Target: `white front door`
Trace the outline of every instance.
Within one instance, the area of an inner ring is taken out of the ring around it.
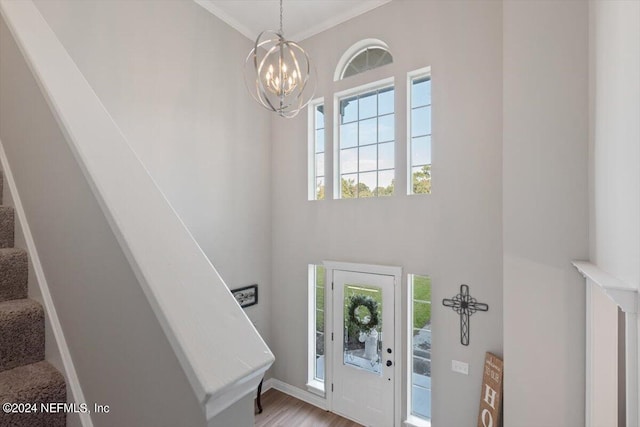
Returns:
[[[394,276],[347,271],[333,270],[333,331],[334,337],[332,355],[332,410],[369,427],[389,427],[394,425],[394,375],[394,364],[400,360],[394,345]],[[371,314],[371,309],[377,312]]]

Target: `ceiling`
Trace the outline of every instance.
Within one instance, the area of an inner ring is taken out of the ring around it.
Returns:
[[[392,0],[285,0],[283,4],[284,10],[284,31],[287,38],[294,41],[299,41],[339,24],[391,1]],[[277,30],[279,26],[279,0],[193,0],[197,3],[233,27],[245,36],[253,41],[261,31],[268,29]]]

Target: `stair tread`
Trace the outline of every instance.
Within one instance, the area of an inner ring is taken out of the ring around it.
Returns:
[[[28,290],[28,255],[25,250],[17,248],[0,248],[0,301],[22,299],[27,298]]]
[[[10,247],[8,248],[0,248],[0,257],[15,254],[21,254],[25,253],[26,255],[26,250],[21,248]]]
[[[0,302],[0,372],[44,360],[45,339],[44,310],[41,304],[31,299],[21,299]]]
[[[14,222],[15,213],[13,207],[1,205],[0,208],[0,247],[5,248],[10,248],[14,246],[14,228],[15,220]]]
[[[65,379],[59,371],[46,361],[41,361],[0,372],[0,402],[12,402],[25,401],[31,398],[33,393],[40,393],[46,389],[51,389],[56,392],[55,388],[65,388]]]
[[[62,411],[49,413],[41,409],[40,403],[63,403],[67,401],[65,379],[52,365],[45,361],[18,367],[0,373],[0,404],[7,403],[22,403],[37,404],[38,412],[12,413],[5,413],[0,410],[0,426],[25,427],[66,427],[66,413]]]
[[[2,317],[14,312],[23,311],[42,311],[42,305],[38,302],[32,299],[26,298],[21,299],[11,300],[0,302],[0,320]]]

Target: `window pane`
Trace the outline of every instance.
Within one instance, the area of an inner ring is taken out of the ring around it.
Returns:
[[[411,349],[412,359],[411,394],[411,414],[429,420],[431,413],[431,316],[431,279],[426,276],[410,275],[413,292],[412,297],[413,301],[412,308],[413,316],[412,320]]]
[[[417,107],[431,104],[431,82],[430,78],[421,78],[413,81],[412,88],[412,92],[411,107],[413,108]]]
[[[431,165],[427,165],[420,167],[412,167],[412,176],[413,194],[431,194]]]
[[[387,170],[378,172],[378,187],[377,192],[378,196],[389,196],[393,194],[394,188],[394,170]]]
[[[358,193],[358,197],[372,197],[376,195],[375,190],[377,186],[377,172],[369,172],[367,173],[359,173]]]
[[[319,153],[321,154],[316,154],[316,160],[315,164],[316,170],[316,176],[324,176],[324,153]]]
[[[316,363],[316,379],[322,382],[324,382],[324,355],[320,356],[317,356]]]
[[[325,286],[325,267],[322,265],[317,265],[315,266],[316,274],[316,281],[315,286],[320,287],[324,288]]]
[[[394,95],[394,87],[388,87],[348,98],[339,101],[345,117],[349,119],[353,118],[349,109],[357,99],[358,120],[340,125],[339,158],[341,186],[340,194],[347,198],[358,197],[372,197],[378,195],[378,178],[384,178],[388,183],[381,189],[381,194],[387,195],[393,192],[394,145],[395,138]],[[377,173],[387,169],[392,172]],[[352,174],[357,174],[351,183]],[[357,151],[352,149],[359,147]]]
[[[316,310],[316,331],[319,332],[323,333],[324,331],[324,311],[322,310]],[[319,303],[319,301],[317,298],[316,302]]]
[[[423,107],[412,110],[411,121],[412,137],[422,136],[431,134],[431,107]]]
[[[389,88],[383,90],[379,92],[378,97],[378,114],[381,115],[392,113],[394,112],[394,88]]]
[[[345,99],[340,102],[340,109],[341,119],[340,124],[344,123],[353,122],[357,120],[358,116],[358,111],[357,105],[358,107],[357,97],[353,97],[351,98]]]
[[[345,67],[341,79],[373,69],[393,62],[392,55],[385,49],[378,47],[370,47],[353,56]]]
[[[357,145],[358,135],[357,136],[358,126],[358,122],[344,125],[340,125],[340,148],[344,148],[353,147]]]
[[[341,175],[341,198],[357,198],[357,174],[350,174],[346,175]]]
[[[394,114],[383,116],[378,118],[378,142],[392,141],[395,139],[394,130]]]
[[[377,119],[373,118],[359,122],[359,144],[363,145],[375,143],[377,138],[377,129],[376,131],[377,123]]]
[[[315,139],[316,144],[315,153],[324,152],[325,140],[325,133],[324,129],[320,129],[322,130],[318,130],[317,129]]]
[[[412,138],[411,149],[411,166],[420,165],[431,164],[431,136],[424,136],[426,137]]]
[[[309,321],[315,322],[310,324],[311,328],[310,333],[309,349],[310,367],[309,378],[324,382],[325,327],[324,301],[325,268],[320,265],[311,265],[312,269],[309,276],[310,296],[316,308],[310,314]]]
[[[377,145],[371,145],[364,147],[360,147],[359,156],[359,171],[371,171],[377,169],[377,163],[376,159],[377,155]]]
[[[377,114],[377,100],[376,91],[359,98],[359,118],[360,120],[376,116]]]
[[[413,326],[416,331],[424,329],[430,330],[431,326],[431,303],[421,302],[414,299],[413,306],[414,314]],[[418,290],[414,290],[414,298],[418,298],[417,294]],[[424,295],[420,295],[421,298]]]
[[[315,114],[315,128],[318,129],[324,128],[324,105],[320,105],[316,107]]]
[[[394,142],[388,142],[390,143],[379,144],[378,165],[378,169],[394,169]]]
[[[350,149],[340,150],[340,172],[343,174],[357,172],[358,168],[357,155],[357,148]]]
[[[414,281],[413,279],[414,287],[414,295],[412,299],[422,301],[431,301],[431,280],[429,276],[424,276],[414,275]]]
[[[325,186],[324,177],[320,177],[322,178],[316,178],[316,200],[324,200],[325,196]]]

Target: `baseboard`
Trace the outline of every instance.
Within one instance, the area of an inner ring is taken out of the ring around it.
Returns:
[[[274,378],[269,378],[264,382],[262,391],[263,393],[272,388],[317,407],[323,410],[327,410],[326,400],[323,398],[314,394],[296,387]]]
[[[8,160],[1,141],[0,142],[0,162],[4,173],[5,195],[8,189],[13,202],[16,218],[24,238],[29,258],[35,272],[35,281],[41,293],[43,303],[58,349],[64,369],[64,374],[75,403],[87,403],[85,399],[70,353],[52,298],[49,288],[28,223]],[[79,418],[83,427],[94,427],[89,413],[80,413]]]

